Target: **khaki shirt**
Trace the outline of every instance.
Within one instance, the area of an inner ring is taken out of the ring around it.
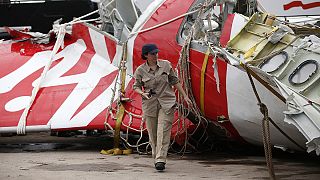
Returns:
[[[165,113],[169,113],[172,108],[176,103],[176,97],[172,86],[178,83],[179,80],[173,70],[170,62],[166,60],[157,60],[157,67],[154,71],[148,66],[147,62],[139,66],[136,70],[134,74],[135,82],[132,89],[140,88],[145,92],[152,92],[152,95],[150,99],[142,98],[142,108],[144,115],[148,116],[157,117],[157,110],[159,106],[163,109]]]

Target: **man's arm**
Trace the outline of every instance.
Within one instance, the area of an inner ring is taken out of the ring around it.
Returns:
[[[138,71],[137,69],[134,75],[135,81],[133,85],[133,87],[134,91],[141,95],[142,96],[147,99],[151,99],[149,97],[149,94],[144,92],[143,90],[142,92],[142,88],[143,84],[141,78],[142,80],[140,73],[139,75]]]

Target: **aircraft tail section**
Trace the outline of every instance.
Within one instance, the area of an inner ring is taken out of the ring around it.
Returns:
[[[54,42],[47,44],[38,44],[32,43],[32,37],[21,42],[5,41],[0,44],[1,48],[1,74],[0,78],[1,86],[0,92],[1,100],[1,111],[0,132],[5,131],[5,132],[14,131],[25,108],[30,106],[26,116],[26,131],[33,131],[60,129],[85,128],[97,118],[104,120],[105,113],[103,112],[110,102],[112,91],[118,71],[117,64],[112,64],[114,58],[116,54],[117,42],[113,39],[84,24],[75,24],[73,28],[73,34],[65,37],[63,42],[64,48],[60,48],[53,58],[52,63],[43,79],[40,89],[36,94],[33,103],[30,104],[31,93],[40,79],[41,74],[50,57],[53,48]]]

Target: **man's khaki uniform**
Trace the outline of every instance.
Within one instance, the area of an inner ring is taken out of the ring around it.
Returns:
[[[173,70],[170,62],[166,60],[157,60],[157,69],[152,70],[147,63],[147,62],[139,66],[136,70],[134,75],[135,79],[135,82],[133,86],[134,89],[139,88],[151,94],[151,98],[149,99],[142,98],[142,108],[149,136],[150,143],[152,148],[152,155],[155,159],[155,163],[160,162],[166,162],[167,153],[170,143],[170,137],[172,124],[176,102],[176,97],[172,86],[178,83],[179,81]]]

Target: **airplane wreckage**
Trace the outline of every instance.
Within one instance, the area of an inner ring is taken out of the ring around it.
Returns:
[[[0,40],[0,133],[11,133],[24,134],[30,132],[80,130],[112,130],[117,138],[122,140],[126,146],[139,149],[149,143],[141,137],[147,135],[141,109],[141,97],[132,88],[134,71],[143,62],[140,57],[142,44],[155,43],[160,48],[159,59],[168,59],[176,70],[182,84],[193,103],[193,107],[186,107],[179,98],[171,135],[172,141],[182,146],[195,148],[199,144],[207,144],[214,147],[214,140],[232,140],[259,145],[269,142],[277,148],[320,153],[320,75],[319,71],[320,55],[320,28],[315,23],[305,24],[316,19],[304,20],[304,24],[290,22],[275,16],[319,15],[320,5],[298,1],[281,0],[274,3],[264,1],[200,0],[138,0],[105,0],[100,2],[98,10],[64,24],[54,23],[53,30],[46,34],[24,32],[7,28],[11,40]],[[127,135],[131,133],[141,136],[135,144],[130,144],[127,136],[120,136],[120,131]],[[100,13],[99,19],[82,19],[93,13]]]

